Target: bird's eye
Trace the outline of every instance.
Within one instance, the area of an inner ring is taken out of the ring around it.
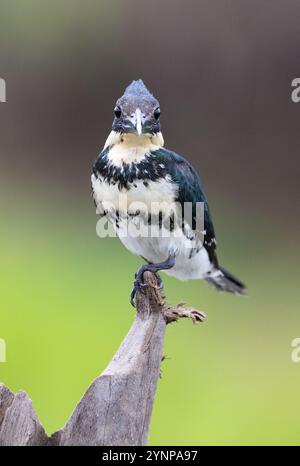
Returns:
[[[159,107],[157,107],[154,111],[154,117],[157,121],[159,119],[161,112]]]
[[[121,108],[118,106],[116,106],[114,110],[114,113],[117,118],[120,118],[122,111],[121,113]]]

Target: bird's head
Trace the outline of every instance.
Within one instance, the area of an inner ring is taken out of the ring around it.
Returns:
[[[158,100],[151,94],[141,79],[133,81],[126,89],[122,97],[117,100],[114,110],[115,115],[112,126],[113,131],[123,134],[131,133],[139,136],[147,134],[154,135],[160,132],[160,108]]]

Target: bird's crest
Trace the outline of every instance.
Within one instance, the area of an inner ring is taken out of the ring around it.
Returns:
[[[142,80],[138,79],[133,81],[125,90],[124,94],[117,100],[116,105],[121,107],[123,115],[130,115],[135,112],[137,108],[140,108],[141,112],[146,115],[152,115],[155,108],[159,106],[159,102],[147,88]]]
[[[146,98],[154,98],[153,94],[149,91],[142,80],[143,79],[137,79],[139,80],[134,80],[130,85],[129,84],[125,90],[124,95],[125,96],[133,95]]]

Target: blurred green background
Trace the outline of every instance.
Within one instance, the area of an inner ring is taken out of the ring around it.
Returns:
[[[142,261],[125,250],[117,239],[98,239],[95,229],[97,219],[90,195],[90,168],[110,129],[114,103],[130,80],[141,77],[161,102],[163,131],[167,147],[185,155],[197,168],[207,192],[217,233],[220,262],[247,283],[250,295],[245,298],[216,293],[200,281],[184,283],[165,277],[165,289],[168,300],[174,303],[183,300],[209,314],[206,322],[197,326],[185,321],[168,326],[164,352],[169,358],[163,362],[150,431],[150,445],[300,444],[300,420],[299,399],[300,365],[291,362],[291,340],[300,336],[299,293],[299,107],[290,98],[292,79],[299,76],[298,43],[300,28],[300,4],[293,1],[184,1],[146,2],[134,0],[98,1],[70,1],[2,0],[0,8],[0,76],[7,82],[7,103],[0,105],[0,249],[0,336],[7,344],[7,363],[0,363],[0,380],[14,391],[23,389],[28,393],[47,432],[51,433],[62,426],[89,384],[107,365],[133,321],[135,314],[128,301],[134,272]]]

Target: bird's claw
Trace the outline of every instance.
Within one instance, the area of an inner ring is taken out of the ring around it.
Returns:
[[[157,287],[155,287],[159,290],[162,290],[163,288],[163,281],[158,273],[157,275],[156,273],[157,283]]]
[[[133,307],[135,307],[135,299],[137,291],[141,292],[139,293],[144,293],[144,289],[148,285],[143,282],[143,274],[145,270],[146,269],[142,268],[135,273],[135,278],[130,296],[130,302]],[[158,290],[162,290],[163,288],[163,282],[159,274],[157,273],[156,272],[157,284],[157,285],[153,287]]]
[[[137,291],[144,293],[144,289],[147,285],[144,283],[143,282],[142,275],[140,278],[136,272],[135,277],[136,277],[134,283],[133,282],[133,287],[130,296],[130,302],[133,307],[135,307],[135,298]]]

